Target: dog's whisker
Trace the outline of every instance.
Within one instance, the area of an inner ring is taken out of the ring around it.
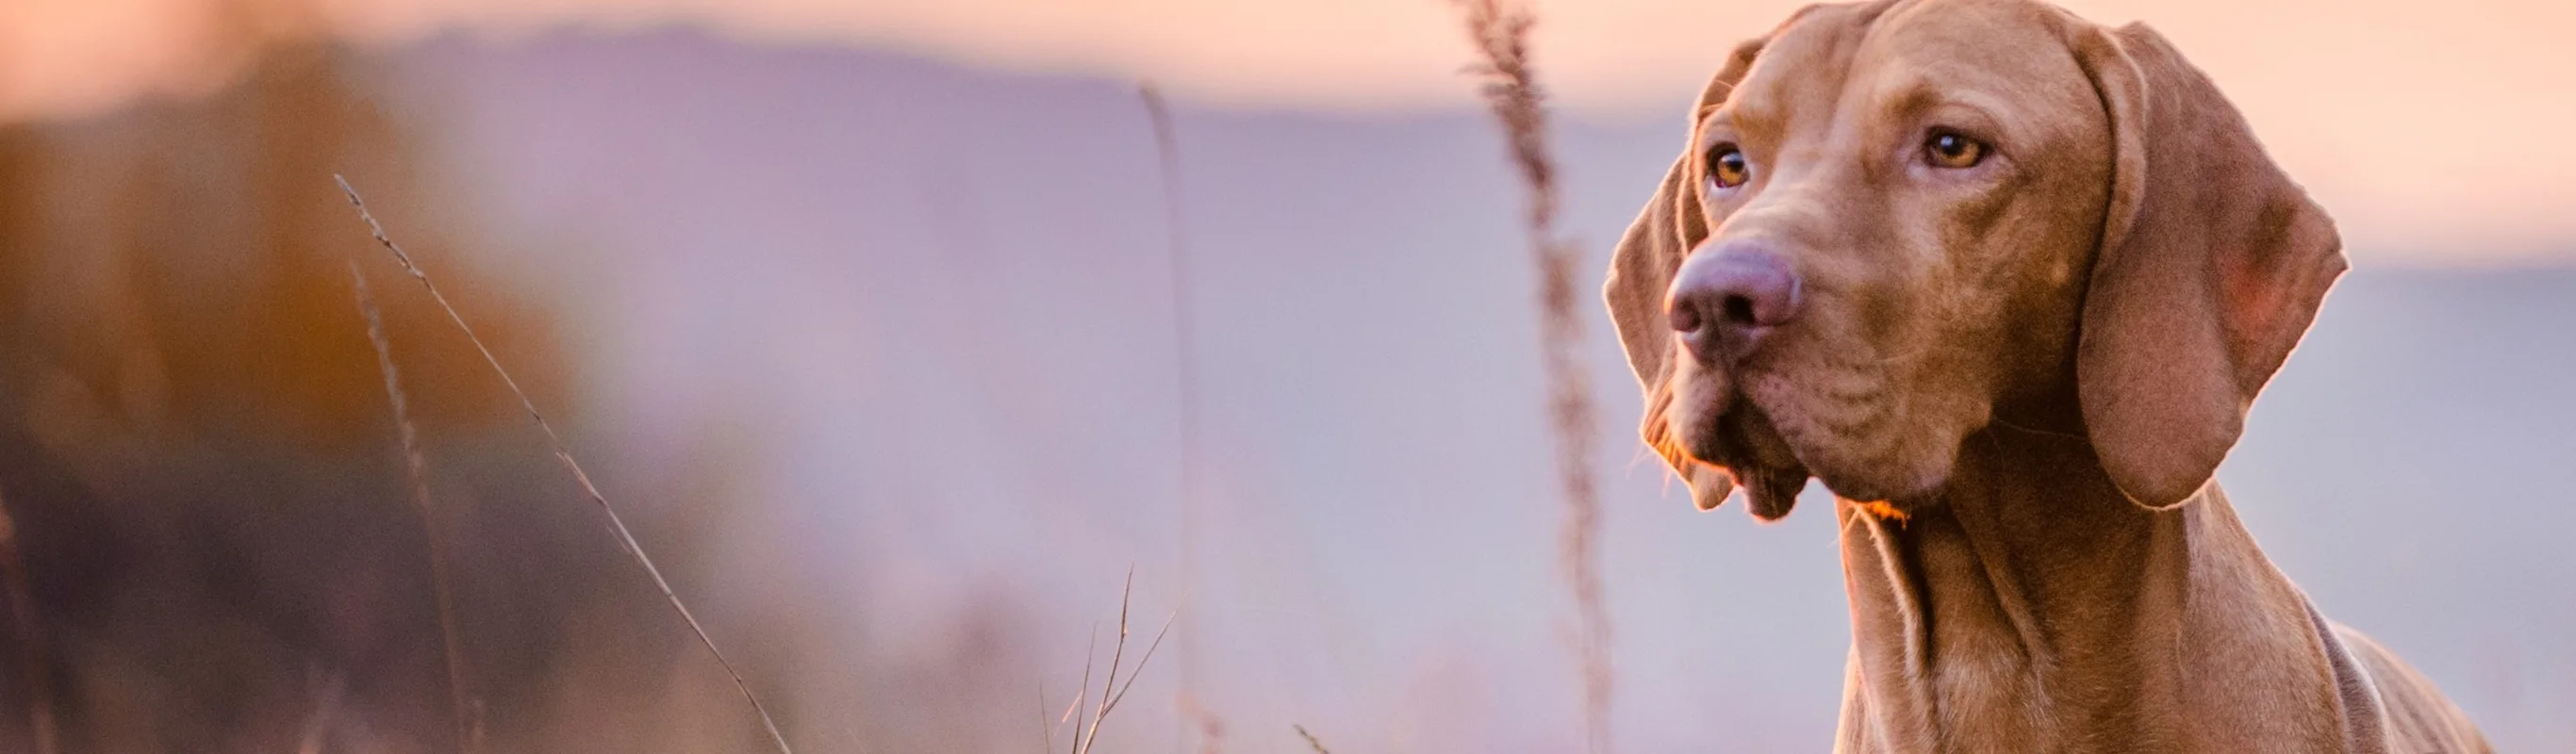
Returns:
[[[2090,438],[2083,435],[2065,432],[2026,427],[1997,416],[1990,419],[1991,423],[1996,426],[2028,434],[2044,436],[2079,442],[2089,442]]]

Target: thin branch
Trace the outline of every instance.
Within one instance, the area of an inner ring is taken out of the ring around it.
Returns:
[[[733,664],[727,659],[692,612],[681,601],[612,506],[571,455],[569,447],[534,405],[532,400],[425,273],[398,244],[392,241],[364,204],[359,194],[342,176],[333,176],[377,241],[418,281],[459,330],[467,336],[487,363],[512,392],[535,425],[549,441],[555,457],[604,514],[619,542],[653,581],[663,595],[729,677],[761,721],[774,744],[784,754],[792,754],[792,750],[770,714]]]
[[[483,749],[469,713],[470,709],[449,570],[443,545],[444,540],[428,485],[425,459],[419,442],[417,428],[409,413],[407,393],[403,390],[380,313],[367,282],[355,259],[348,260],[355,298],[363,314],[389,399],[397,428],[414,503],[422,522],[435,604],[441,631],[443,660],[445,664],[453,724],[459,749],[468,754],[479,754]]]

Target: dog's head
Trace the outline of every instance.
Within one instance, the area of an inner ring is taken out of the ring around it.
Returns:
[[[2161,508],[2194,496],[2239,436],[2245,410],[2303,333],[2345,262],[2331,221],[2269,160],[2236,110],[2158,34],[2138,24],[2111,30],[2031,0],[1896,0],[1806,8],[1766,37],[1741,45],[1701,96],[1686,149],[1616,251],[1605,293],[1626,352],[1647,396],[1642,434],[1711,508],[1740,484],[1759,518],[1783,516],[1811,474],[1842,498],[1911,506],[1947,483],[1964,439],[2004,417],[2064,416],[2059,430],[2088,437],[2108,477],[2138,504]]]

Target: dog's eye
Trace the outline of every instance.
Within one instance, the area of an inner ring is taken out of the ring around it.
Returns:
[[[1974,167],[1982,161],[1988,150],[1985,144],[1967,136],[1952,131],[1934,131],[1926,139],[1923,146],[1926,162],[1936,167],[1959,169]]]
[[[1749,164],[1741,150],[1732,144],[1720,144],[1710,150],[1707,167],[1711,180],[1720,188],[1730,188],[1743,184],[1749,176]]]

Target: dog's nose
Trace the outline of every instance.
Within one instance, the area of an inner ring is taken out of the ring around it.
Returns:
[[[1694,354],[1705,363],[1727,364],[1740,359],[1754,348],[1762,337],[1795,317],[1801,301],[1801,280],[1779,257],[1757,248],[1731,245],[1705,249],[1691,256],[1676,274],[1666,302],[1670,324]]]

